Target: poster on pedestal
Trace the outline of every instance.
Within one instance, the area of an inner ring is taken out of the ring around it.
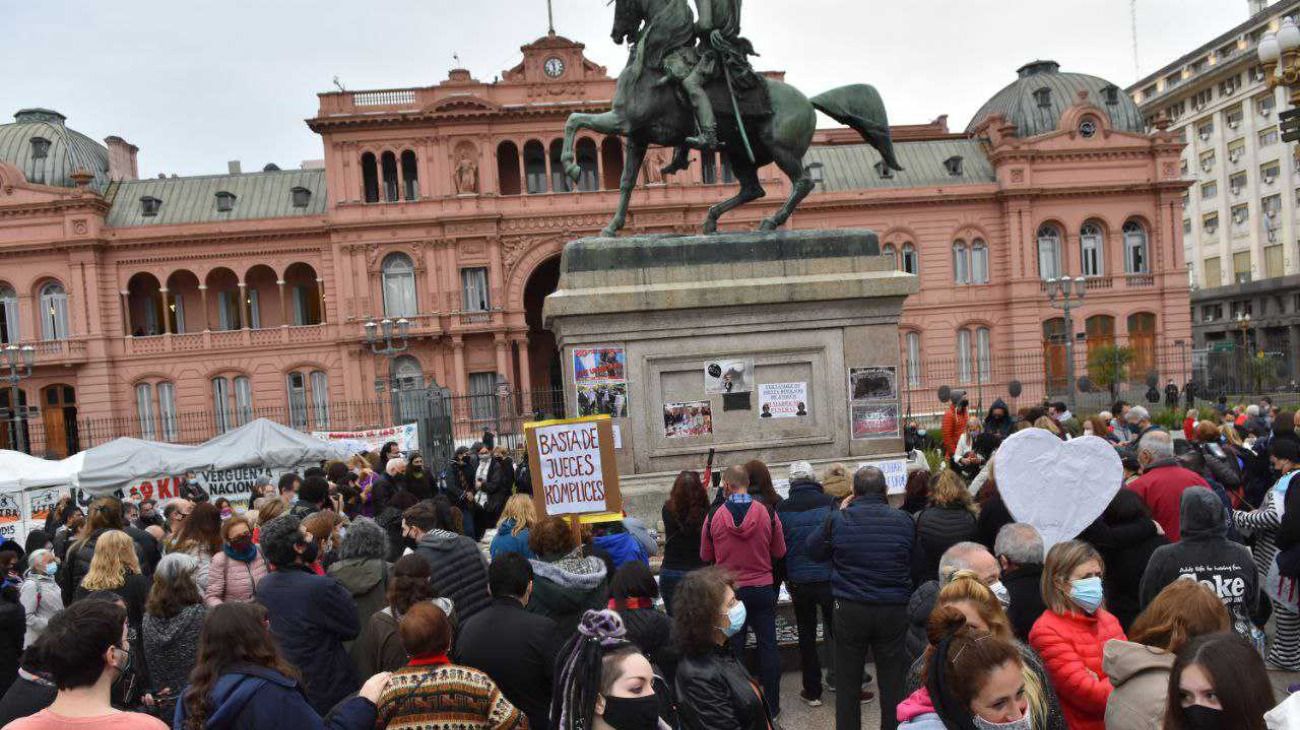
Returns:
[[[803,382],[791,383],[767,383],[758,385],[759,418],[785,418],[804,417],[808,415],[807,404],[807,384]]]
[[[897,403],[855,402],[851,406],[851,416],[852,438],[856,440],[895,437],[899,436],[899,409]]]
[[[526,444],[535,479],[533,497],[539,515],[554,516],[573,516],[591,513],[620,512],[622,508],[614,446],[613,425],[608,416],[525,423]]]
[[[572,352],[573,375],[578,415],[582,417],[605,415],[617,418],[627,417],[626,351],[622,346],[575,347]]]
[[[753,378],[754,366],[752,358],[732,359],[710,361],[706,364],[704,372],[704,393],[709,394],[723,394],[749,392],[753,390]]]
[[[666,438],[680,438],[708,436],[713,433],[712,424],[711,401],[687,401],[685,402],[665,402],[664,407],[664,434]]]

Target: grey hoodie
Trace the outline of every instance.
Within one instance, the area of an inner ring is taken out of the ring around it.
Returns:
[[[1212,491],[1203,487],[1190,487],[1182,493],[1180,504],[1181,542],[1159,547],[1154,552],[1143,575],[1140,588],[1140,600],[1144,609],[1163,588],[1178,579],[1195,579],[1207,586],[1219,596],[1232,617],[1234,630],[1245,638],[1250,639],[1250,619],[1257,605],[1259,592],[1258,575],[1249,549],[1226,538],[1223,503]]]

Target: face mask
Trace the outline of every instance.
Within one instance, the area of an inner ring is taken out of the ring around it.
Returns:
[[[319,553],[319,547],[315,541],[312,541],[305,544],[303,552],[301,554],[304,565],[313,563],[317,560]]]
[[[985,720],[976,715],[972,718],[974,726],[980,730],[1032,730],[1033,726],[1032,721],[1028,706],[1026,708],[1024,716],[1018,720],[1002,723],[996,723]]]
[[[1104,597],[1101,577],[1091,577],[1076,580],[1071,582],[1070,598],[1077,605],[1091,615],[1100,607]]]
[[[988,587],[995,596],[1004,609],[1009,606],[1011,602],[1011,598],[1008,590],[1003,583],[999,580]]]
[[[245,535],[231,541],[230,544],[231,549],[237,552],[244,552],[252,545],[251,536]]]
[[[220,513],[221,519],[224,520],[229,519],[233,515],[233,511],[230,509],[222,509]]]
[[[1223,730],[1223,710],[1200,705],[1191,705],[1182,708],[1183,719],[1190,730]]]
[[[119,675],[126,675],[130,670],[132,663],[132,656],[130,651],[119,647],[113,647],[116,657],[118,653],[125,654],[126,656],[124,663],[118,666]]]
[[[59,566],[57,563],[50,562],[46,565],[45,569],[45,573],[49,576],[56,576]]]
[[[743,629],[747,614],[745,606],[742,602],[738,601],[728,609],[729,625],[722,630],[727,637],[732,637],[738,633]]]
[[[616,730],[655,730],[658,726],[659,720],[657,695],[652,694],[642,697],[628,698],[605,696],[605,707],[601,716],[603,720]]]

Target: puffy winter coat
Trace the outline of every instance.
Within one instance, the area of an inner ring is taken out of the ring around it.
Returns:
[[[824,493],[821,485],[813,481],[794,481],[791,485],[788,498],[781,503],[777,510],[784,533],[787,550],[785,558],[786,575],[790,583],[797,584],[829,581],[831,574],[830,562],[814,560],[809,553],[806,543],[809,536],[821,529],[833,508],[833,499]]]
[[[334,562],[326,573],[336,580],[348,590],[354,602],[358,619],[358,625],[363,626],[373,614],[386,606],[386,592],[389,574],[389,567],[383,560],[375,558],[350,558]],[[352,643],[348,641],[343,644],[350,652]]]
[[[1126,641],[1116,640],[1106,643],[1103,652],[1103,667],[1114,688],[1106,704],[1105,723],[1107,730],[1161,730],[1167,702],[1169,677],[1175,658],[1173,654],[1157,648]]]
[[[1104,716],[1112,685],[1104,672],[1102,658],[1104,644],[1113,639],[1127,640],[1118,620],[1103,608],[1091,615],[1074,612],[1059,614],[1049,610],[1038,619],[1030,633],[1030,645],[1041,657],[1056,690],[1069,726],[1073,730],[1105,730]]]
[[[24,646],[29,646],[43,633],[50,619],[64,607],[61,591],[55,581],[49,576],[28,571],[20,589],[20,601],[26,613],[26,630]]]
[[[590,609],[598,610],[606,607],[608,596],[608,575],[605,562],[596,556],[583,557],[579,548],[566,556],[530,560],[534,573],[533,593],[526,608],[529,612],[544,615],[556,622],[561,636],[567,637],[575,631],[584,612]]]
[[[227,601],[253,601],[256,585],[268,574],[268,567],[259,547],[256,547],[256,557],[249,563],[232,558],[222,550],[212,557],[208,575],[208,582],[205,594],[205,601],[208,606],[215,606]]]
[[[465,536],[435,528],[421,537],[414,552],[429,562],[432,572],[431,583],[437,595],[446,597],[454,602],[459,621],[463,622],[490,604],[487,576],[487,560],[473,540]]]
[[[529,546],[530,528],[524,528],[517,534],[512,534],[516,524],[514,518],[508,518],[498,523],[497,532],[490,545],[490,555],[493,560],[505,553],[513,552],[518,553],[527,558],[531,559],[536,557]]]
[[[977,517],[962,504],[949,505],[933,505],[921,511],[916,518],[916,549],[913,567],[913,583],[937,579],[940,556],[958,542],[978,540]]]
[[[832,512],[822,528],[809,536],[807,544],[810,556],[817,560],[830,559],[832,567],[832,591],[835,598],[880,605],[906,605],[912,592],[911,563],[915,537],[915,528],[911,517],[906,513],[888,506],[883,496],[863,496],[855,497],[847,508]]]
[[[951,405],[945,413],[942,420],[941,429],[944,453],[945,458],[951,458],[954,453],[959,439],[967,424],[967,410],[958,410],[957,405]]]

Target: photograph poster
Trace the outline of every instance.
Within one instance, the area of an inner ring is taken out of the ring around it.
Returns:
[[[808,415],[807,383],[803,382],[792,382],[788,383],[767,383],[758,385],[759,418],[782,418],[803,417]]]
[[[617,418],[627,417],[627,406],[626,353],[623,347],[616,346],[577,347],[572,351],[573,361],[573,372],[579,417],[606,415]]]
[[[850,368],[850,400],[855,401],[880,399],[887,400],[897,399],[898,395],[896,384],[896,367],[876,367]]]
[[[688,401],[686,402],[665,402],[664,407],[664,433],[666,438],[681,438],[707,436],[713,433],[712,424],[711,403],[707,401]]]
[[[883,402],[860,402],[856,401],[851,404],[851,430],[853,440],[889,437],[897,437],[899,433],[899,408],[897,403]]]
[[[707,362],[704,371],[704,393],[709,394],[722,394],[746,392],[752,391],[754,366],[752,358],[743,359],[720,359]]]

